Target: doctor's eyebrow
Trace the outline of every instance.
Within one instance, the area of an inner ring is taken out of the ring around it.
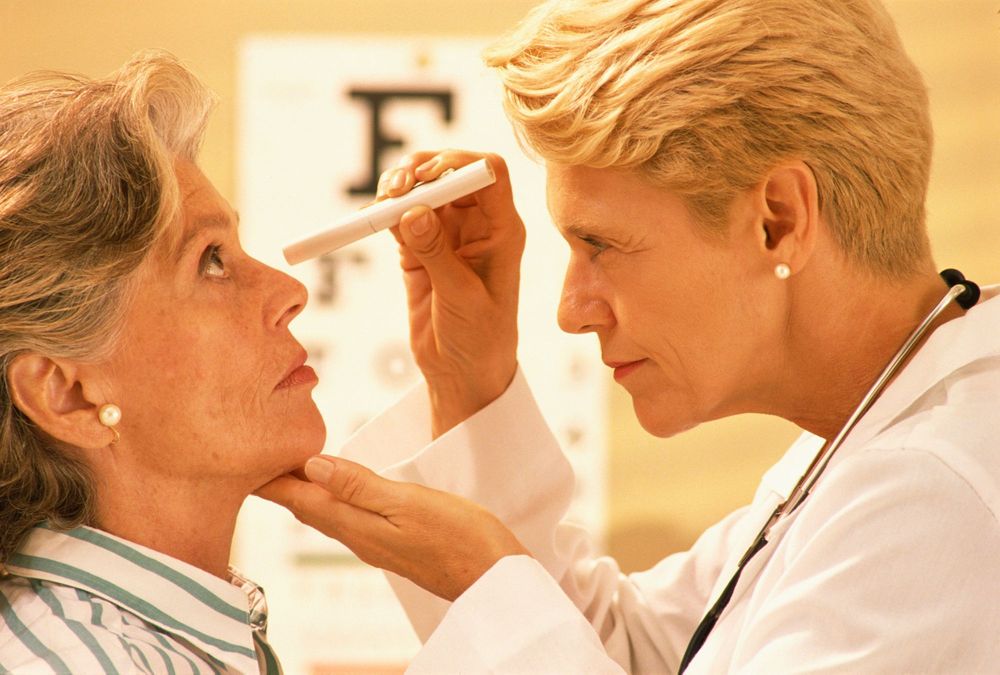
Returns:
[[[605,231],[600,228],[594,228],[579,223],[575,223],[566,227],[563,231],[564,236],[569,237],[574,237],[584,241],[595,240],[619,246],[623,246],[626,242],[617,237],[612,233]]]

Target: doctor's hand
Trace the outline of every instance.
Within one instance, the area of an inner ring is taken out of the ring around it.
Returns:
[[[419,152],[408,156],[394,169],[387,171],[379,181],[378,199],[398,196],[411,190],[416,181],[431,181],[449,169],[458,168],[485,157],[497,177],[495,184],[434,211],[422,206],[408,211],[393,232],[399,242],[408,301],[411,349],[428,385],[432,409],[432,434],[439,436],[503,394],[516,372],[517,320],[520,262],[525,240],[524,226],[515,208],[506,164],[498,155],[451,150],[440,152]]]
[[[458,496],[413,484],[388,480],[353,462],[324,455],[309,459],[304,472],[311,482],[288,475],[273,480],[256,491],[256,495],[288,508],[298,520],[343,543],[363,561],[406,578],[432,593],[450,601],[458,597],[502,557],[528,553],[516,538],[497,518],[481,507]]]

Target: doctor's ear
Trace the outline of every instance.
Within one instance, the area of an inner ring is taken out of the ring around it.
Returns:
[[[764,179],[755,189],[754,202],[759,217],[761,253],[769,257],[774,264],[784,263],[797,272],[803,268],[816,246],[819,223],[819,196],[815,177],[810,167],[803,161],[790,161],[776,166],[767,173]]]
[[[92,387],[85,386],[80,368],[70,360],[52,358],[28,352],[15,357],[7,368],[6,377],[13,404],[40,429],[54,439],[81,449],[96,449],[108,446],[114,438],[114,432],[101,424],[98,415],[99,403],[88,400],[87,391]]]

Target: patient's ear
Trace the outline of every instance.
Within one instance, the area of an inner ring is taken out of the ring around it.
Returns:
[[[71,361],[64,359],[56,359],[29,352],[16,356],[8,367],[6,375],[13,404],[38,427],[51,437],[75,447],[83,449],[96,449],[108,446],[115,439],[114,431],[100,424],[98,416],[98,404],[87,399],[85,391],[89,389],[81,380],[81,370]]]

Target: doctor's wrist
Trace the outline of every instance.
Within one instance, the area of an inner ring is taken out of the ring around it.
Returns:
[[[459,377],[443,377],[427,378],[428,391],[431,407],[431,419],[432,437],[437,438],[474,415],[498,399],[509,387],[517,372],[517,365],[516,361],[498,374],[488,377],[481,376],[473,378]]]

